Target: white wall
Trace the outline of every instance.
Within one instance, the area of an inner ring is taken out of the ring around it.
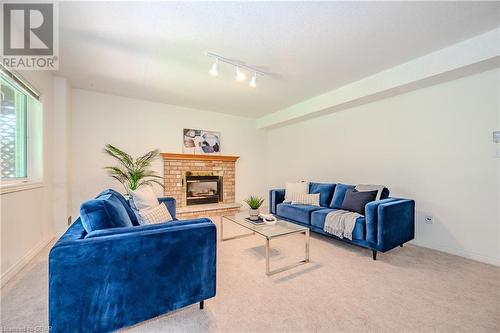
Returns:
[[[66,78],[58,77],[54,77],[54,113],[53,143],[52,148],[54,152],[53,157],[53,204],[53,217],[54,231],[58,234],[63,233],[67,228],[68,217],[71,215],[71,184],[70,167],[71,163],[70,158],[71,131],[70,127],[71,123],[71,88]]]
[[[275,129],[269,130],[267,146],[269,187],[282,187],[286,180],[303,180],[333,182],[386,184],[390,189],[392,195],[416,199],[417,209],[416,244],[500,265],[499,237],[500,227],[499,198],[500,194],[499,159],[494,157],[496,147],[492,140],[492,132],[498,128],[500,113],[499,96],[499,69],[489,71],[331,114]],[[433,225],[424,224],[423,217],[426,213],[434,216],[435,221]]]
[[[21,74],[35,87],[41,92],[41,101],[43,105],[43,185],[37,188],[15,192],[0,194],[1,216],[0,226],[1,250],[1,263],[2,285],[19,270],[42,247],[53,238],[52,183],[52,164],[53,98],[53,88],[52,73],[44,71],[24,72]]]
[[[76,217],[81,203],[93,197],[105,188],[114,188],[123,193],[123,187],[107,175],[103,167],[109,165],[115,165],[114,161],[103,153],[104,144],[110,143],[135,156],[156,148],[163,152],[182,152],[182,128],[210,129],[221,132],[221,153],[225,155],[237,155],[241,156],[236,165],[236,200],[240,202],[247,196],[251,194],[265,195],[264,191],[265,175],[265,132],[256,130],[254,120],[246,118],[127,98],[75,89],[72,94],[72,188],[73,216]],[[161,159],[155,163],[154,168],[163,176],[163,165]],[[158,194],[162,193],[161,189],[157,189]]]

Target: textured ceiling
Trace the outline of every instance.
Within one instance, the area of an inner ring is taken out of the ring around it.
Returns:
[[[423,55],[495,28],[500,25],[500,3],[458,2],[232,2],[61,2],[60,7],[60,75],[67,77],[74,87],[130,97],[250,117],[259,117]],[[257,67],[269,75],[258,80],[256,89],[249,88],[248,83],[234,82],[234,68],[221,64],[221,74],[216,79],[207,73],[213,61],[205,55],[205,51],[212,51]]]

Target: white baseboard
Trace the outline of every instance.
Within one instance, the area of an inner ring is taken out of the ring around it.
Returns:
[[[428,248],[439,251],[454,255],[460,256],[465,258],[481,262],[497,266],[500,266],[500,259],[475,253],[462,251],[463,250],[459,250],[452,248],[439,246],[439,247],[429,244],[424,241],[416,240],[416,239],[412,241],[411,240],[411,244],[422,247]]]
[[[53,235],[52,235],[46,239],[43,239],[27,252],[19,261],[9,268],[6,272],[1,275],[0,280],[0,287],[3,287],[7,282],[24,268],[29,262],[32,259],[50,242],[54,239]]]

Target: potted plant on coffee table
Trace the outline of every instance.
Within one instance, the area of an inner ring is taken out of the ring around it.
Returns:
[[[259,219],[259,209],[262,204],[264,201],[264,199],[260,197],[254,196],[250,196],[249,198],[244,201],[248,204],[249,208],[250,206],[250,212],[249,210],[251,220],[256,221]]]

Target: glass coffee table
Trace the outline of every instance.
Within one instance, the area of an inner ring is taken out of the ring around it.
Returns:
[[[226,215],[221,217],[221,241],[225,241],[249,236],[259,234],[265,238],[266,274],[268,275],[272,275],[309,262],[309,229],[305,227],[279,219],[275,224],[266,224],[256,225],[246,220],[249,214],[244,212],[231,215]],[[270,271],[270,265],[269,255],[270,253],[270,240],[279,237],[296,234],[301,232],[305,237],[305,258],[296,263]],[[225,238],[223,233],[224,227],[224,222],[228,221],[232,222],[252,231],[251,233]]]

